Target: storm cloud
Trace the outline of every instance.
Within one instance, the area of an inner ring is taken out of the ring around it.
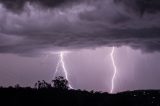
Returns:
[[[13,53],[23,55],[31,55],[39,53],[44,53],[48,51],[70,50],[74,49],[91,48],[106,46],[110,47],[113,46],[129,46],[136,49],[141,49],[142,51],[149,52],[160,51],[160,14],[160,3],[156,0],[91,0],[29,0],[0,0],[0,53]]]
[[[160,11],[160,1],[156,0],[114,0],[116,4],[117,3],[118,3],[126,7],[126,9],[132,10],[142,15],[146,13],[155,13]]]
[[[23,11],[24,8],[26,3],[34,4],[37,5],[41,6],[45,8],[54,8],[58,6],[62,5],[68,2],[75,1],[73,0],[0,0],[0,3],[4,5],[3,6],[11,11],[18,12]]]

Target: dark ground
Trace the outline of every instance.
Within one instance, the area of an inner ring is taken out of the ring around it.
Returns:
[[[91,91],[91,92],[76,90],[71,90],[55,88],[44,88],[38,89],[34,88],[23,88],[19,87],[15,88],[9,87],[11,88],[0,88],[0,106],[4,106],[8,105],[13,106],[22,106],[26,105],[29,106],[36,105],[36,106],[40,105],[47,106],[51,105],[54,106],[160,106],[160,90],[147,90],[122,92],[123,93],[113,94],[103,93]],[[5,105],[1,105],[2,104],[4,104]]]

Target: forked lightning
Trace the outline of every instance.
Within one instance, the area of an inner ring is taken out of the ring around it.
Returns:
[[[65,76],[65,79],[68,80],[68,83],[69,81],[68,74],[68,72],[65,65],[64,58],[65,53],[64,52],[61,52],[57,55],[59,55],[59,58],[56,68],[54,75],[54,79],[56,75],[56,74],[59,70],[60,66],[62,68]],[[69,84],[69,88],[72,89],[73,89],[73,88],[70,83]]]

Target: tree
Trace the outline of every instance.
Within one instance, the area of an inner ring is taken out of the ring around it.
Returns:
[[[19,84],[17,84],[16,83],[15,88],[19,89],[17,88],[21,88]]]
[[[55,88],[64,89],[68,89],[68,82],[65,78],[64,80],[64,77],[60,76],[58,77],[56,77],[55,80],[52,80],[53,84],[53,85]]]
[[[52,88],[51,84],[48,83],[43,80],[41,81],[37,81],[39,82],[35,83],[35,88],[39,89],[46,88]]]

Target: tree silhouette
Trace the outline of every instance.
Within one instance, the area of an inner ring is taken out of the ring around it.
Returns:
[[[19,89],[17,88],[20,88],[20,86],[21,85],[17,84],[16,83],[15,88]]]
[[[68,82],[65,78],[64,80],[64,77],[60,76],[58,77],[56,77],[55,80],[52,80],[53,84],[53,85],[55,88],[64,89],[68,89]]]
[[[43,82],[39,81],[36,83],[35,84],[35,88],[39,89],[44,88],[51,88],[52,87],[51,84],[48,83],[43,80],[41,81]]]

